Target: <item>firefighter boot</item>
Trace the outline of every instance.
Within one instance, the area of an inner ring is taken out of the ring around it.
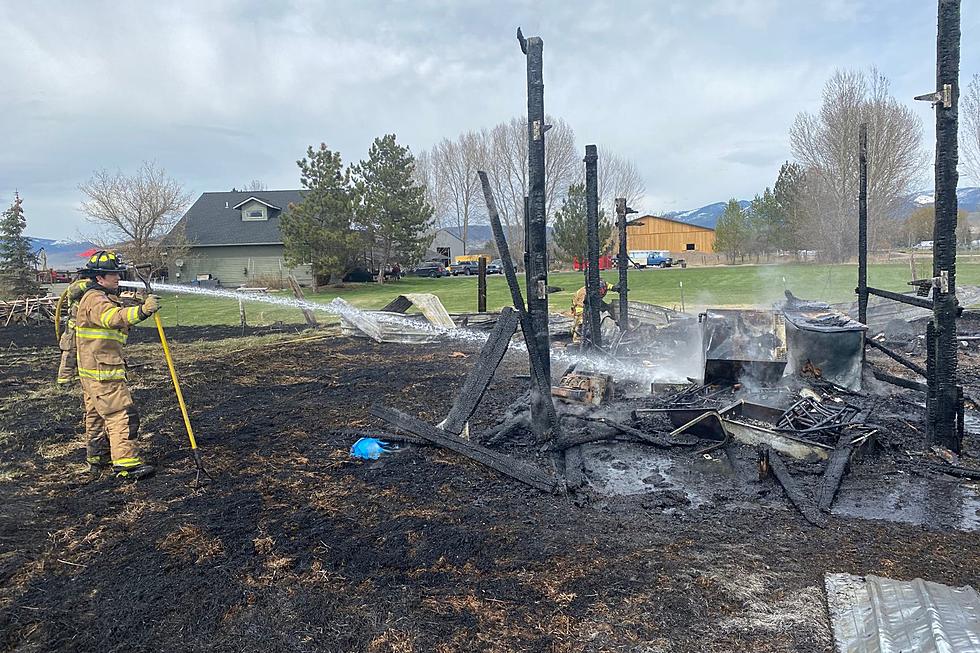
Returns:
[[[126,480],[140,480],[152,476],[155,472],[155,468],[145,463],[139,458],[129,458],[113,461],[112,467],[117,477]]]

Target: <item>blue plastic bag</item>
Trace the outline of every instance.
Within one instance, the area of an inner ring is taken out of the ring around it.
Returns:
[[[351,457],[370,460],[378,459],[383,454],[393,450],[386,448],[388,443],[375,438],[361,438],[352,445],[350,452]]]

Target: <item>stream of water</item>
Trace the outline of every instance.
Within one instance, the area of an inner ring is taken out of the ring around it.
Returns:
[[[250,293],[221,289],[161,283],[152,283],[151,287],[154,292],[198,295],[221,299],[267,304],[328,314],[352,320],[365,315],[364,311],[355,307],[340,297],[324,303],[264,293]],[[655,381],[670,381],[675,375],[661,369],[621,361],[604,356],[591,356],[577,352],[570,352],[563,347],[551,347],[551,359],[567,365],[574,363],[584,368],[613,375],[616,379],[648,384]],[[444,328],[397,314],[373,312],[369,317],[379,321],[431,332],[440,338],[449,341],[467,342],[480,346],[488,340],[489,333],[463,328]],[[510,349],[526,352],[526,344],[512,339]],[[144,284],[121,280],[120,285],[127,288],[142,289]]]

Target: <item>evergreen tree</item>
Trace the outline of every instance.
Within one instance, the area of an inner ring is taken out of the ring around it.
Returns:
[[[280,229],[283,240],[285,257],[289,265],[311,264],[316,284],[322,277],[335,284],[357,264],[363,241],[360,234],[353,228],[353,209],[350,171],[343,168],[340,153],[329,150],[322,142],[317,150],[308,146],[307,156],[296,162],[301,172],[301,183],[306,190],[300,203],[291,205],[281,218]]]
[[[714,247],[716,252],[724,253],[727,257],[730,264],[735,264],[740,256],[744,259],[750,240],[751,235],[749,219],[737,200],[733,198],[727,204],[724,212],[717,222],[715,230],[716,235]]]
[[[425,188],[417,183],[415,176],[415,160],[409,149],[398,144],[393,133],[376,139],[369,150],[368,158],[353,169],[357,201],[358,223],[365,229],[368,238],[378,256],[378,281],[383,283],[385,270],[391,263],[415,263],[421,259],[432,240],[431,228],[434,210],[426,201]]]
[[[23,235],[26,225],[21,197],[16,193],[14,203],[0,216],[0,292],[15,297],[37,295],[40,291],[35,274],[34,257],[29,239]]]
[[[806,171],[800,164],[785,162],[780,169],[773,191],[774,198],[779,210],[782,227],[775,242],[777,249],[798,251],[812,248],[812,238],[807,237],[807,224],[808,214],[806,201],[808,186]]]
[[[587,209],[585,188],[584,184],[572,184],[568,189],[568,193],[564,200],[560,209],[555,212],[553,230],[553,241],[558,248],[562,259],[569,262],[576,258],[583,263],[587,260],[588,241],[587,236]],[[601,208],[599,212],[598,229],[599,251],[603,254],[612,235],[612,223],[606,219],[605,213]]]
[[[772,189],[766,188],[762,195],[756,195],[748,210],[748,218],[751,234],[750,252],[756,255],[757,259],[761,255],[769,255],[780,248],[780,242],[785,225],[785,217]]]

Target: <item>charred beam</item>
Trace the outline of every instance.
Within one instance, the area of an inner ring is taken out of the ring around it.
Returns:
[[[869,338],[865,340],[866,345],[878,350],[902,365],[915,372],[921,376],[926,377],[927,373],[926,369],[899,353]]]
[[[541,491],[551,493],[556,487],[555,481],[539,470],[482,446],[453,436],[438,428],[395,409],[375,405],[370,408],[370,414],[398,428],[460,454]]]
[[[772,473],[783,488],[787,496],[807,521],[813,525],[823,528],[827,525],[826,518],[814,503],[813,498],[803,490],[792,476],[785,464],[777,452],[768,447],[762,447],[762,453],[765,465]]]
[[[580,446],[574,446],[564,450],[564,461],[566,488],[573,490],[583,487],[586,483],[586,479],[584,471],[584,457]]]
[[[892,375],[883,371],[872,368],[872,373],[875,378],[881,381],[889,383],[897,386],[922,392],[928,392],[928,385],[915,381]]]
[[[547,286],[548,276],[546,209],[545,134],[548,128],[545,122],[543,70],[543,40],[539,37],[524,38],[521,34],[519,40],[526,57],[528,129],[528,195],[527,228],[528,275],[531,282],[527,290],[527,305],[541,357],[544,375],[550,379],[550,342]],[[532,409],[532,418],[538,420],[542,411]]]
[[[545,359],[549,360],[550,350],[540,351],[540,339],[535,337],[534,326],[529,312],[525,306],[510,253],[493,196],[487,174],[483,171],[478,171],[482,186],[492,230],[515,308],[518,314],[523,336],[528,350],[534,392],[531,398],[531,409],[534,432],[539,442],[543,442],[551,436],[551,432],[559,427],[557,416],[551,396],[551,384],[550,365],[545,364]]]
[[[956,384],[957,358],[956,328],[957,304],[955,285],[958,160],[958,112],[960,49],[960,0],[938,0],[938,11],[936,88],[939,101],[935,102],[936,131],[935,180],[935,217],[933,247],[933,305],[935,328],[935,370],[930,383],[933,387],[934,405],[929,432],[930,441],[956,452],[960,452],[961,440],[957,427],[958,393]]]
[[[627,220],[628,210],[625,198],[615,198],[616,206],[619,248],[617,262],[618,273],[619,315],[619,325],[620,331],[625,331],[629,326],[628,311],[628,270],[629,260],[627,248]]]
[[[858,298],[858,321],[867,325],[867,308],[868,298],[867,275],[867,251],[868,247],[867,236],[868,219],[867,202],[867,123],[861,123],[859,130],[859,196],[858,200],[859,218],[859,245],[858,286],[857,290]]]
[[[839,440],[838,445],[832,453],[822,476],[822,480],[818,492],[818,505],[821,510],[828,511],[833,502],[845,474],[854,446],[853,442],[855,433],[845,433]]]
[[[872,287],[867,287],[866,290],[869,295],[874,295],[922,308],[929,310],[933,310],[933,302],[927,299],[922,298],[880,289]]]
[[[487,263],[485,258],[481,256],[479,259],[478,268],[478,305],[477,309],[479,313],[487,313]]]
[[[586,227],[587,243],[585,279],[586,294],[584,334],[585,345],[589,348],[602,348],[600,323],[600,312],[601,300],[599,294],[599,250],[598,223],[599,219],[598,196],[597,149],[596,145],[587,145],[585,160]]]
[[[476,409],[491,381],[495,372],[507,350],[517,327],[518,315],[512,308],[504,307],[483,348],[477,361],[470,371],[455,399],[448,416],[441,426],[444,430],[454,434],[459,434]]]

